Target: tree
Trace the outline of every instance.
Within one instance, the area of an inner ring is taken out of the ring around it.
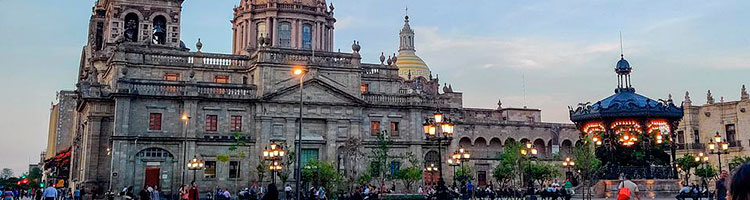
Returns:
[[[284,166],[282,167],[282,171],[278,174],[281,182],[281,186],[284,186],[289,179],[294,163],[296,163],[296,153],[290,149],[288,145],[285,145],[285,149],[287,150],[286,156],[283,158],[285,159],[283,162]]]
[[[528,168],[525,168],[526,173],[530,175],[532,179],[536,181],[538,185],[544,185],[544,183],[553,179],[560,176],[561,172],[558,166],[553,164],[546,163],[540,162],[532,163]]]
[[[596,156],[592,145],[588,136],[582,138],[585,142],[581,145],[576,146],[573,151],[574,159],[576,164],[575,168],[579,173],[580,176],[583,180],[583,187],[587,189],[583,192],[584,198],[592,199],[592,195],[590,189],[592,185],[595,181],[593,180],[595,177],[594,175],[599,171],[601,166],[601,162]]]
[[[356,167],[361,165],[361,159],[365,158],[365,154],[362,149],[363,149],[362,140],[358,138],[349,138],[342,147],[343,153],[344,166],[345,170],[343,170],[349,186],[349,192],[353,192],[353,189],[359,187],[355,184],[362,185],[367,184],[372,179],[371,174],[367,173],[360,173]],[[367,177],[366,182],[362,183],[363,180],[361,178],[366,175]]]
[[[703,185],[706,186],[708,185],[707,181],[710,181],[717,176],[717,170],[711,165],[710,165],[707,164],[702,167],[696,168],[695,173],[696,176],[700,177],[703,181]]]
[[[462,166],[455,172],[456,180],[460,183],[467,182],[473,180],[474,180],[472,168],[468,166]]]
[[[264,177],[265,178],[267,170],[269,165],[264,160],[262,156],[259,156],[259,162],[256,168],[257,177],[259,182],[263,182]]]
[[[405,187],[408,192],[411,192],[411,187],[415,183],[421,180],[423,176],[423,172],[421,167],[421,163],[418,158],[409,152],[406,157],[410,159],[409,160],[410,166],[407,167],[398,171],[395,176],[395,179],[401,180]]]
[[[745,156],[739,155],[741,156],[736,156],[732,158],[732,160],[728,163],[730,171],[737,167],[741,166],[741,165],[746,163],[750,163],[750,156]]]
[[[684,177],[684,184],[688,185],[690,178],[692,169],[697,167],[701,164],[700,163],[695,161],[695,157],[693,155],[687,154],[680,158],[676,159],[676,163]]]
[[[500,162],[495,168],[492,175],[501,186],[502,187],[513,185],[516,185],[512,182],[521,176],[517,176],[519,169],[518,169],[521,158],[520,154],[521,144],[518,142],[514,142],[504,147],[504,152],[499,156]]]
[[[312,186],[317,188],[322,186],[326,189],[329,195],[328,196],[334,197],[338,196],[337,194],[341,192],[344,187],[342,184],[341,174],[338,173],[333,162],[328,162],[322,161],[312,160],[308,162],[302,170],[302,180],[308,184],[311,184]]]
[[[14,174],[12,169],[8,168],[3,168],[1,172],[0,173],[0,177],[4,179],[6,179],[13,176]]]
[[[374,177],[377,177],[380,185],[385,185],[385,181],[388,177],[389,166],[388,165],[388,159],[391,158],[390,153],[390,149],[393,143],[390,139],[387,131],[381,131],[377,138],[377,145],[373,152],[371,167],[370,169]]]

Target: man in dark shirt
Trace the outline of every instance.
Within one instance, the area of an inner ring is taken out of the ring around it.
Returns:
[[[716,185],[715,189],[716,193],[716,199],[719,200],[726,200],[727,193],[726,184],[726,177],[728,176],[728,172],[726,170],[722,170],[721,173],[720,178],[716,181]]]

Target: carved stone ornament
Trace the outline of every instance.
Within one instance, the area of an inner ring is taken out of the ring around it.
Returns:
[[[128,68],[127,67],[123,67],[122,69],[121,67],[121,71],[122,75],[127,75],[128,71]]]

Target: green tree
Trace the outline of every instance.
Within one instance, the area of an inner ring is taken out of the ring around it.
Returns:
[[[296,153],[290,149],[288,145],[285,145],[285,150],[287,150],[286,157],[285,155],[282,162],[285,166],[282,166],[282,170],[278,173],[280,181],[281,181],[281,186],[284,186],[289,179],[294,165],[296,162]]]
[[[729,165],[729,169],[730,171],[737,167],[741,166],[741,165],[746,163],[750,163],[750,156],[745,156],[739,155],[741,156],[736,156],[732,158],[728,165]]]
[[[560,176],[561,176],[561,172],[559,166],[549,163],[539,162],[535,162],[528,166],[530,167],[525,168],[526,173],[530,175],[534,181],[536,181],[538,185],[544,185],[544,183]]]
[[[689,154],[682,156],[675,161],[684,177],[684,184],[690,183],[689,182],[691,174],[691,170],[699,166],[701,162],[696,162],[694,156]]]
[[[457,171],[456,169],[455,177],[456,175],[455,179],[460,183],[466,182],[474,180],[472,168],[468,166],[461,166]]]
[[[701,178],[703,181],[704,186],[713,179],[717,176],[717,170],[711,165],[706,164],[701,167],[695,169],[695,175]]]
[[[592,185],[596,182],[594,179],[596,174],[600,169],[601,165],[601,161],[596,157],[593,145],[587,135],[583,139],[584,143],[582,145],[578,145],[573,149],[574,160],[576,164],[575,170],[578,171],[580,176],[583,181],[583,187],[587,189],[583,193],[585,199],[591,199],[592,195],[590,189]]]
[[[302,181],[315,187],[324,187],[329,195],[327,196],[335,197],[346,188],[342,183],[342,177],[340,173],[338,173],[333,162],[328,162],[322,161],[312,160],[306,164],[306,165],[302,170]]]
[[[503,153],[499,156],[500,162],[493,170],[492,175],[500,185],[502,187],[520,184],[520,182],[514,183],[514,179],[520,181],[520,176],[517,175],[519,171],[518,167],[521,160],[520,150],[522,145],[518,142],[515,142],[508,145],[505,145]]]
[[[376,148],[373,151],[373,155],[370,169],[373,177],[377,177],[380,185],[385,185],[385,179],[390,178],[388,173],[389,171],[388,160],[393,157],[390,156],[390,151],[393,141],[388,137],[389,135],[387,131],[381,131],[377,138]]]
[[[417,157],[410,153],[407,153],[407,158],[409,158],[409,162],[410,166],[399,170],[398,171],[395,176],[395,179],[401,180],[405,187],[408,192],[411,192],[411,188],[413,184],[421,180],[423,176],[423,172],[422,170],[421,163]]]
[[[256,173],[259,182],[263,182],[267,172],[269,164],[265,162],[262,156],[259,156],[259,161],[257,166],[256,167]]]

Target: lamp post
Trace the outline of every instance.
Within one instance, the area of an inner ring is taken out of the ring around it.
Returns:
[[[188,149],[187,145],[188,143],[187,141],[188,123],[191,117],[186,113],[183,113],[180,119],[184,121],[183,138],[183,153],[182,163],[187,163],[187,153]],[[182,167],[181,170],[182,175],[181,177],[182,185],[186,184],[185,183],[185,179],[186,173],[185,167]]]
[[[453,158],[454,157],[453,155],[451,159],[450,157],[447,161],[448,165],[452,167],[453,169],[453,182],[452,184],[455,189],[457,185],[456,180],[456,167],[462,164],[461,161]]]
[[[572,175],[571,170],[571,168],[575,166],[575,161],[573,161],[570,157],[566,157],[562,162],[563,168],[564,166],[567,170],[566,178],[569,180],[570,180]]]
[[[193,171],[193,182],[195,182],[196,178],[196,171],[198,170],[202,170],[204,167],[205,163],[202,159],[198,159],[197,156],[193,156],[195,157],[187,164],[188,169],[192,171]]]
[[[715,135],[711,141],[708,146],[709,146],[710,154],[717,154],[718,156],[718,164],[719,172],[723,171],[722,170],[722,165],[721,160],[722,162],[721,155],[724,154],[729,154],[728,150],[729,146],[728,142],[720,136],[718,130]]]
[[[462,170],[462,174],[465,176],[463,169],[463,164],[469,162],[470,156],[470,152],[462,147],[460,147],[452,154],[451,158],[456,161],[457,161],[458,164],[456,165],[460,165]],[[456,179],[455,174],[455,170],[454,173],[454,188]]]
[[[695,158],[695,162],[700,162],[702,166],[703,164],[704,170],[706,167],[707,162],[708,164],[709,157],[702,152],[700,152]],[[705,189],[706,187],[707,189],[707,182],[704,176],[702,176],[702,183]]]
[[[303,67],[299,66],[295,66],[292,70],[292,74],[299,77],[299,87],[300,91],[299,100],[299,119],[297,140],[296,149],[296,163],[295,176],[296,182],[295,186],[296,192],[296,199],[299,199],[302,195],[301,184],[300,186],[301,178],[301,156],[302,136],[303,114],[303,78],[307,71]]]
[[[442,174],[442,141],[445,140],[451,141],[454,133],[454,123],[444,114],[440,112],[435,112],[432,117],[425,119],[425,123],[423,125],[425,135],[427,140],[432,140],[437,141],[438,145],[438,165],[437,170],[439,175],[438,186],[438,196],[447,195],[447,187],[445,187],[445,183]]]
[[[266,147],[262,153],[263,159],[270,162],[269,169],[269,170],[272,174],[272,183],[275,184],[275,177],[276,173],[280,171],[282,169],[282,165],[280,161],[282,160],[286,153],[283,147],[283,146],[280,145],[274,142],[273,142]]]
[[[533,178],[530,171],[531,167],[531,161],[532,159],[537,157],[538,151],[535,146],[532,143],[528,142],[524,144],[524,148],[521,148],[521,153],[523,157],[527,159],[529,172],[528,176],[529,178],[528,191],[526,192],[530,194],[530,195],[534,195],[534,187]]]

